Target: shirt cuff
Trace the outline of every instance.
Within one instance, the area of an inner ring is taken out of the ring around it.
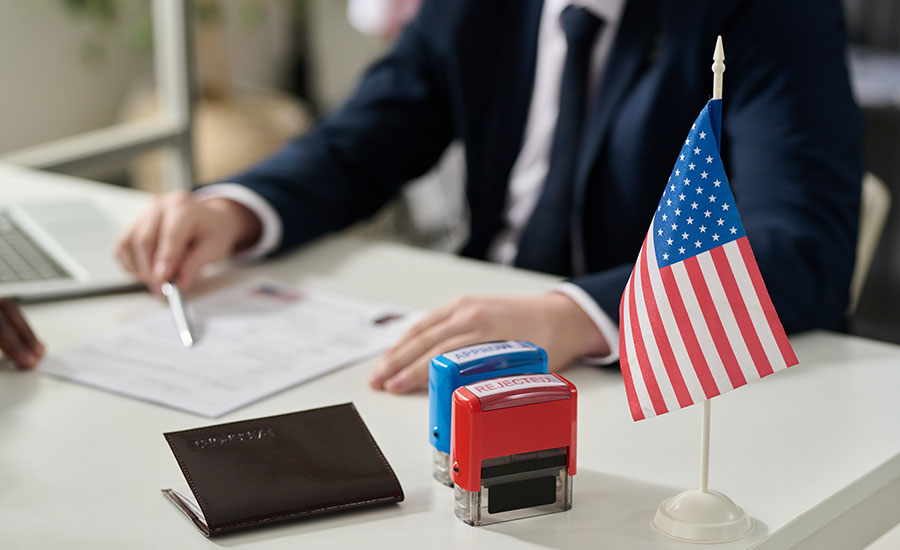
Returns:
[[[603,356],[590,356],[582,358],[582,362],[595,365],[606,365],[611,364],[619,360],[619,332],[618,325],[603,311],[592,297],[580,287],[572,283],[564,282],[554,286],[552,290],[564,294],[574,301],[594,323],[605,339],[610,349],[610,354]]]
[[[283,229],[281,218],[269,202],[257,193],[242,185],[231,183],[221,183],[201,187],[195,191],[195,195],[201,200],[213,198],[225,198],[235,201],[252,211],[259,219],[261,226],[261,235],[258,241],[249,248],[240,252],[232,258],[236,261],[250,261],[259,259],[273,252],[279,245],[282,239]]]

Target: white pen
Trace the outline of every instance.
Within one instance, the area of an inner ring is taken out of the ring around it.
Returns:
[[[189,348],[193,346],[194,340],[189,323],[180,291],[174,283],[170,282],[166,282],[161,285],[161,292],[167,297],[168,303],[172,312],[176,328],[178,329],[181,340],[185,347]]]

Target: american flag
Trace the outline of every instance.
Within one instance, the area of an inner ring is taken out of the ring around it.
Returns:
[[[768,294],[740,220],[719,153],[722,100],[710,100],[692,126],[665,189],[620,304],[620,361],[631,413],[635,421],[669,412],[713,397],[798,363]]]

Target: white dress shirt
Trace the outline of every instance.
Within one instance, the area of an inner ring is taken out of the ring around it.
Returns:
[[[550,159],[558,115],[562,76],[567,50],[567,44],[560,17],[564,8],[572,4],[581,5],[606,22],[599,33],[592,55],[589,97],[596,91],[602,70],[605,66],[621,14],[624,0],[545,0],[540,23],[534,85],[522,147],[511,169],[503,217],[505,226],[490,246],[487,257],[495,262],[512,265],[517,255],[519,242],[523,232],[540,197],[550,165]]]
[[[570,4],[583,6],[605,21],[592,53],[589,98],[601,84],[600,80],[621,18],[625,0],[545,0],[540,21],[534,83],[522,148],[511,169],[505,207],[503,213],[504,227],[492,243],[487,253],[489,260],[508,265],[513,264],[518,251],[518,243],[541,194],[550,163],[551,148],[555,132],[562,75],[567,48],[567,43],[560,19],[563,9]],[[239,202],[254,212],[261,220],[262,236],[255,245],[241,254],[242,258],[251,259],[260,257],[275,249],[281,240],[282,224],[275,210],[259,195],[243,186],[225,183],[206,187],[197,192],[203,197],[220,196]],[[588,358],[594,363],[607,364],[618,360],[618,326],[583,289],[571,283],[561,283],[553,289],[563,293],[579,305],[592,320],[604,336],[611,350],[610,354],[601,358]]]

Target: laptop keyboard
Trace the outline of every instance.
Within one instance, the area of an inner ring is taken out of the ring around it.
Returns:
[[[70,278],[70,274],[65,270],[46,252],[37,244],[17,225],[8,212],[0,210],[0,283],[35,281]]]

